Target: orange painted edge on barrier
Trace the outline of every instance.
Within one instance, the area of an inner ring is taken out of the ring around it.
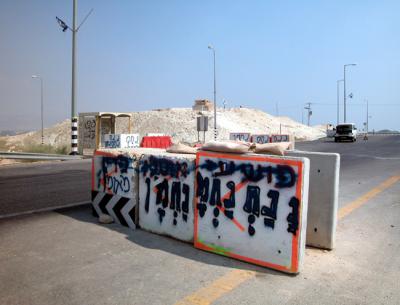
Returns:
[[[193,201],[194,207],[194,246],[196,248],[215,253],[214,249],[204,244],[198,240],[198,230],[197,187],[197,179],[196,179],[199,167],[199,163],[200,157],[208,157],[241,160],[268,162],[276,164],[284,164],[298,167],[298,179],[296,189],[296,195],[299,200],[299,225],[295,235],[292,238],[292,250],[291,265],[289,268],[281,265],[275,264],[229,252],[225,253],[227,256],[258,265],[274,269],[281,271],[294,273],[298,272],[298,264],[299,256],[298,258],[299,235],[300,229],[302,225],[301,216],[303,202],[302,201],[302,190],[303,176],[302,178],[303,170],[303,164],[301,161],[291,160],[279,160],[269,156],[241,155],[226,154],[217,152],[200,151],[196,155],[196,168],[194,197]]]

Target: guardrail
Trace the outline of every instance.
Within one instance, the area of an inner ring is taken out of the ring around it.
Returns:
[[[38,153],[16,152],[6,152],[0,151],[0,159],[15,159],[36,160],[79,160],[83,158],[82,156],[70,155],[48,154],[42,153]]]

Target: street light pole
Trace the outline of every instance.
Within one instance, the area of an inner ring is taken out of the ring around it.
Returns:
[[[369,124],[369,113],[368,100],[366,100],[367,106],[367,111],[366,126],[366,133],[368,136]]]
[[[213,48],[210,44],[208,47],[208,48],[213,51],[213,61],[214,87],[214,126],[214,140],[217,140],[217,118],[216,120],[217,114],[216,91],[216,53],[214,47]]]
[[[58,23],[64,32],[69,29],[72,33],[72,71],[71,94],[71,151],[70,155],[78,155],[78,119],[76,111],[76,50],[77,46],[76,35],[80,28],[84,23],[92,12],[93,10],[92,8],[78,27],[77,24],[77,0],[73,0],[73,17],[72,28],[67,25],[64,21],[57,17],[56,18]]]
[[[339,107],[340,101],[339,93],[340,89],[340,82],[344,81],[342,78],[341,80],[337,80],[337,125],[339,125],[340,121],[340,113],[339,115],[340,109],[340,105]]]
[[[344,123],[346,123],[346,67],[349,66],[356,66],[356,64],[354,63],[352,64],[345,64],[344,67],[344,76],[343,80],[344,84]]]
[[[306,109],[308,111],[307,116],[307,125],[310,126],[310,118],[312,114],[311,104],[313,103],[306,103],[307,105],[308,106],[303,108]]]
[[[43,113],[44,108],[43,103],[43,80],[41,76],[36,75],[32,75],[32,78],[35,78],[40,80],[41,88],[41,143],[43,146],[44,142],[44,130]]]
[[[73,11],[72,34],[72,73],[71,96],[71,151],[70,155],[78,155],[78,119],[76,113],[76,43],[77,21],[77,0],[73,0]]]

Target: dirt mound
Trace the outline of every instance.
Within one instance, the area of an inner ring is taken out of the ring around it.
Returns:
[[[287,117],[275,117],[258,109],[240,108],[225,109],[217,108],[217,117],[218,139],[229,139],[229,132],[247,132],[255,134],[293,134],[297,140],[313,140],[325,136],[325,134],[321,129],[306,126]],[[148,133],[161,133],[172,136],[175,141],[189,142],[190,143],[197,141],[196,118],[200,113],[189,108],[171,108],[169,109],[164,109],[132,113],[132,129],[133,133],[138,133],[142,136]],[[44,130],[44,144],[58,149],[63,148],[68,149],[70,142],[70,119],[64,121]],[[27,151],[28,147],[37,147],[41,142],[41,131],[36,131],[12,136],[0,137],[0,140],[3,144],[1,149],[13,150],[14,151],[23,150]],[[203,114],[209,116],[209,130],[206,134],[206,140],[211,140],[213,137],[213,128],[214,112],[203,111]]]
[[[218,139],[228,139],[231,132],[248,132],[254,134],[293,134],[297,140],[313,140],[325,136],[325,133],[318,129],[306,126],[287,117],[275,117],[257,109],[241,108],[234,108],[225,110],[218,108],[217,115]],[[170,135],[176,140],[187,142],[197,142],[196,118],[200,113],[188,108],[173,108],[168,109],[133,113],[133,132],[142,135],[149,133],[164,133]],[[209,116],[209,130],[206,134],[206,140],[211,140],[213,137],[213,128],[214,112],[203,111],[203,114]]]

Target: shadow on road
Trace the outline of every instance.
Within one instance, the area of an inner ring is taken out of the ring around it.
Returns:
[[[101,226],[125,235],[126,239],[142,247],[164,251],[179,256],[206,264],[211,265],[215,265],[244,270],[255,271],[256,273],[256,277],[263,277],[269,275],[292,277],[292,275],[253,265],[233,259],[204,251],[195,248],[192,244],[179,241],[169,237],[151,233],[140,229],[133,230],[115,223],[106,225],[99,223],[97,217],[92,216],[92,210],[90,205],[86,205],[78,207],[63,209],[55,211],[63,215],[85,223],[90,223],[97,226]]]

